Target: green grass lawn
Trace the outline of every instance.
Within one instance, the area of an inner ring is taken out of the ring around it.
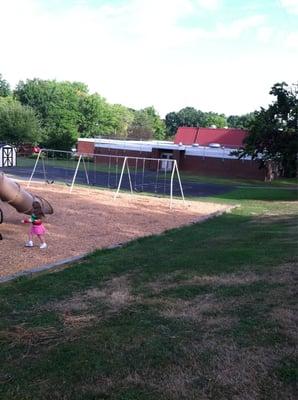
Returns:
[[[275,188],[284,188],[286,187],[293,188],[297,187],[298,182],[297,178],[282,178],[276,179],[271,182],[265,182],[261,180],[252,179],[236,178],[232,179],[230,178],[214,177],[210,177],[202,175],[189,173],[185,172],[180,172],[180,175],[183,182],[189,182],[206,183],[225,184],[235,186],[240,186],[249,187],[254,186],[258,187]]]
[[[208,221],[134,241],[119,249],[97,251],[81,262],[55,272],[42,274],[0,285],[0,398],[7,400],[47,399],[82,400],[100,399],[123,400],[277,399],[294,399],[297,374],[295,351],[297,340],[295,281],[297,277],[297,194],[294,190],[278,189],[274,190],[242,188],[210,200],[240,205],[230,213]]]

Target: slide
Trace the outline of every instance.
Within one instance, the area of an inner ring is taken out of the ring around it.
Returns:
[[[33,201],[37,201],[41,204],[44,214],[53,214],[53,209],[51,205],[48,201],[25,190],[15,181],[7,177],[4,173],[0,172],[0,200],[9,204],[13,207],[20,213],[26,214],[30,215]]]

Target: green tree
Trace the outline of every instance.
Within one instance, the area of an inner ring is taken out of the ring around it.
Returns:
[[[238,116],[239,115],[230,115],[227,119],[227,123],[228,127],[232,128],[249,129],[253,121],[254,117],[254,113],[252,112],[253,113],[249,113]]]
[[[39,116],[43,127],[47,134],[46,139],[43,144],[46,147],[64,150],[68,150],[72,147],[79,137],[92,137],[102,135],[115,135],[126,137],[128,133],[128,128],[134,118],[133,113],[123,106],[110,104],[102,97],[98,94],[89,94],[87,86],[79,82],[67,82],[48,81],[37,79],[24,81],[19,82],[14,92],[16,98],[20,100],[22,104],[31,106]]]
[[[204,114],[201,110],[197,110],[192,107],[185,107],[180,110],[176,113],[177,112],[172,112],[168,113],[165,117],[165,122],[167,134],[170,136],[174,136],[176,133],[178,128],[182,126],[196,127],[203,126],[204,118]]]
[[[15,97],[20,100],[23,105],[27,105],[33,108],[37,113],[40,118],[43,127],[47,134],[47,137],[43,144],[46,147],[64,150],[69,150],[77,140],[78,136],[78,129],[81,118],[79,107],[79,100],[82,95],[87,95],[88,91],[86,84],[78,82],[64,82],[48,81],[37,79],[32,80],[27,80],[25,83],[21,81],[17,86],[14,92]]]
[[[227,124],[227,120],[225,114],[218,114],[214,112],[204,112],[196,109],[192,107],[186,107],[177,112],[171,112],[166,115],[165,120],[166,130],[169,136],[172,136],[176,134],[178,127],[184,126],[193,127],[209,127],[215,125],[218,127],[225,127]]]
[[[151,119],[149,114],[144,110],[137,110],[135,111],[134,112],[134,118],[128,129],[128,138],[139,140],[149,140],[154,138],[154,129],[152,119]]]
[[[137,139],[147,140],[154,139],[161,140],[165,138],[166,128],[164,121],[160,118],[153,106],[138,110],[134,110],[133,115],[134,117],[128,129],[128,137],[134,139],[139,140]]]
[[[153,135],[154,139],[159,140],[161,140],[165,138],[166,134],[166,128],[165,123],[160,117],[156,111],[153,106],[151,106],[144,109],[144,110],[148,115],[152,123],[152,127],[154,132]]]
[[[88,95],[84,93],[80,95],[79,100],[79,112],[78,131],[80,137],[92,137],[105,133],[103,134],[109,133],[109,129],[106,127],[110,125],[109,121],[110,113],[109,106],[104,99],[98,94]]]
[[[203,112],[192,107],[185,107],[178,112],[178,117],[180,121],[180,125],[178,126],[189,126],[198,127],[202,125],[203,119]]]
[[[3,78],[1,73],[0,76],[0,97],[6,97],[11,95],[11,91],[9,83],[4,79]]]
[[[167,136],[171,136],[170,137],[175,135],[179,127],[180,125],[181,127],[181,121],[178,115],[179,114],[175,112],[171,112],[165,115],[165,121]]]
[[[214,125],[218,128],[225,128],[223,127],[227,126],[227,120],[225,115],[223,114],[218,114],[214,112],[206,112],[208,113],[204,113],[202,123],[201,121],[201,126],[206,127],[210,127]]]
[[[20,102],[9,97],[0,97],[0,142],[5,142],[16,145],[28,142],[34,144],[38,144],[43,138],[43,132],[41,128],[40,123],[33,109],[27,106],[22,106]]]
[[[128,135],[128,130],[134,119],[134,112],[126,107],[122,105],[118,104],[114,104],[110,106],[110,117],[111,131],[115,136],[120,137],[126,138]]]
[[[248,155],[259,161],[261,167],[265,167],[267,171],[267,179],[271,180],[275,177],[280,175],[288,177],[296,176],[297,166],[298,138],[298,100],[297,85],[289,87],[285,82],[274,84],[270,92],[276,99],[267,109],[262,108],[254,113],[254,119],[250,128],[250,133],[245,140],[244,148],[237,152],[240,158]]]

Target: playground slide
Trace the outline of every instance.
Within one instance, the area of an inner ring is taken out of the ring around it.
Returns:
[[[41,204],[43,212],[46,214],[53,214],[53,209],[51,205],[48,201],[25,190],[15,181],[7,177],[4,173],[0,172],[0,200],[8,203],[13,207],[20,213],[26,214],[30,215],[32,209],[32,205],[33,201],[37,201]]]

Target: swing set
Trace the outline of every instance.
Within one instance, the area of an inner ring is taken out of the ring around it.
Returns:
[[[41,149],[38,154],[27,185],[29,187],[34,177],[45,182],[46,184],[63,183],[69,187],[69,193],[72,193],[75,183],[89,186],[104,187],[111,189],[115,189],[114,200],[118,197],[121,189],[128,190],[131,194],[135,193],[153,193],[157,195],[170,196],[170,207],[172,207],[174,194],[180,196],[185,204],[185,199],[179,172],[177,161],[173,159],[149,158],[124,156],[108,154],[91,154],[87,153],[74,155],[72,152],[49,149]]]

